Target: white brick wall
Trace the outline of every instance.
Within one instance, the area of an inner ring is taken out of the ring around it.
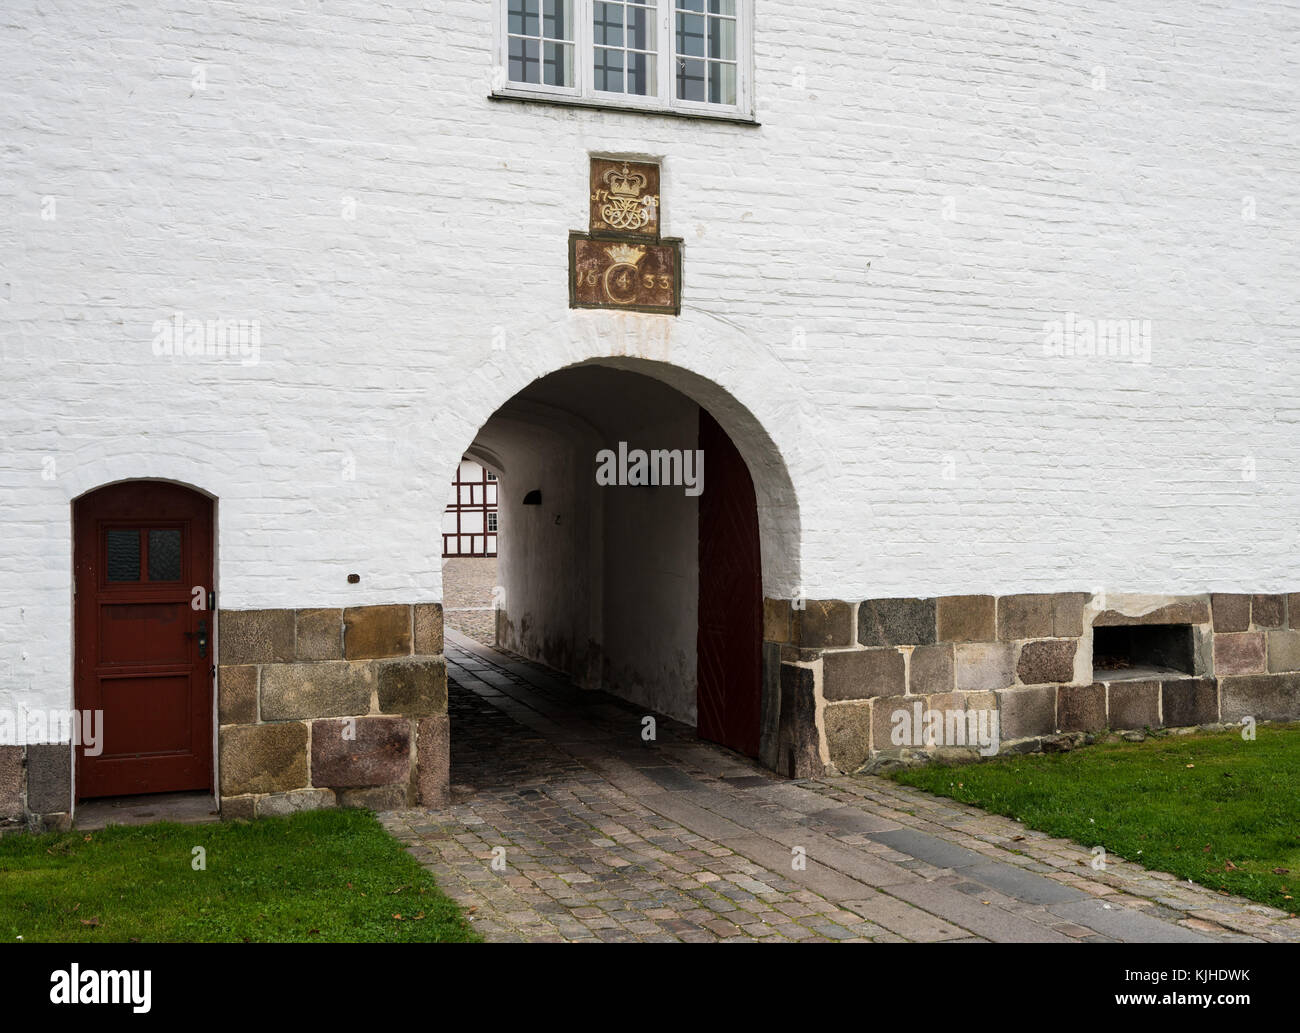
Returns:
[[[768,557],[766,591],[852,598],[971,591],[1293,589],[1300,585],[1297,305],[1297,11],[1286,3],[1015,3],[824,0],[816,9],[758,0],[756,99],[761,128],[491,102],[491,5],[484,0],[270,5],[167,2],[134,6],[8,1],[0,27],[0,520],[0,706],[66,704],[70,681],[70,498],[109,480],[153,475],[186,481],[218,496],[221,604],[239,608],[439,599],[437,529],[453,466],[490,412],[535,377],[578,359],[616,353],[658,359],[714,380],[753,415],[747,430],[726,405],[720,414],[755,464],[766,463],[753,427],[765,428],[799,492],[802,556]],[[636,152],[664,159],[665,232],[685,238],[684,312],[678,320],[566,310],[566,233],[584,227],[589,152]],[[152,324],[173,314],[260,320],[260,364],[155,357]],[[1065,315],[1152,321],[1152,363],[1043,356],[1043,322]]]

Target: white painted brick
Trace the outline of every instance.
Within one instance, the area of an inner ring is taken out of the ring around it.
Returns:
[[[70,686],[70,499],[114,478],[167,477],[195,485],[218,497],[220,588],[225,607],[319,606],[441,598],[436,526],[455,462],[490,413],[535,377],[593,355],[624,354],[664,360],[715,381],[751,412],[784,458],[800,500],[800,556],[765,569],[768,593],[850,598],[974,591],[1288,590],[1300,585],[1297,247],[1295,20],[1291,4],[1000,4],[825,1],[816,11],[758,1],[756,100],[761,128],[491,102],[491,4],[404,0],[384,5],[162,3],[132,7],[10,0],[0,32],[0,585],[0,706],[65,704]],[[592,151],[664,158],[664,232],[685,238],[684,314],[677,320],[567,310],[566,234],[585,225],[587,155]],[[153,356],[151,324],[174,313],[261,320],[263,361],[255,367]],[[1152,320],[1152,363],[1044,357],[1043,322],[1066,314]],[[206,67],[207,89],[191,89],[194,65]],[[806,332],[807,351],[790,353],[794,328]],[[356,481],[341,480],[343,456],[356,460]],[[340,218],[343,197],[356,198],[356,220]],[[41,220],[45,196],[56,198],[57,220]],[[1255,458],[1256,480],[1241,479],[1242,457]],[[510,346],[490,350],[498,325]]]

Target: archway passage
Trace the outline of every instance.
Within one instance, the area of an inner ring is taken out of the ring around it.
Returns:
[[[88,493],[74,502],[75,632],[75,699],[83,725],[87,715],[98,715],[99,742],[77,748],[77,798],[213,789],[213,629],[211,608],[213,568],[213,505],[211,499],[183,486],[164,482],[134,481],[115,484]]]
[[[496,644],[512,653],[548,665],[585,689],[598,689],[696,729],[699,736],[755,758],[775,751],[775,742],[763,743],[763,729],[775,730],[779,700],[764,692],[762,632],[763,556],[760,502],[748,459],[710,409],[686,391],[640,371],[588,362],[540,378],[496,411],[468,447],[467,455],[497,471],[500,484]],[[746,428],[751,449],[762,439],[730,413],[731,422]]]

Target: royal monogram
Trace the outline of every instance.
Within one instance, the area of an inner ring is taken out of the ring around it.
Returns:
[[[625,234],[640,237],[656,238],[660,231],[659,167],[655,164],[595,158],[591,162],[590,229],[593,233]]]

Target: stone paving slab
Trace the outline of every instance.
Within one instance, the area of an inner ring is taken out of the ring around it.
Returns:
[[[1194,943],[1213,942],[1213,937],[1188,929],[1157,920],[1135,909],[1116,907],[1105,901],[1087,900],[1054,905],[1049,910],[1054,914],[1126,942],[1175,942]]]
[[[900,828],[888,831],[868,833],[868,838],[891,847],[900,852],[930,863],[941,868],[957,868],[979,864],[987,859],[982,855],[938,837],[914,829]]]
[[[889,887],[888,892],[925,910],[940,915],[954,924],[994,942],[1033,942],[1037,943],[1072,942],[1071,938],[1048,925],[1013,913],[993,904],[986,896],[982,898],[962,893],[953,887],[930,882],[922,882]]]
[[[1034,904],[1055,904],[1083,900],[1088,897],[1083,891],[1012,865],[995,862],[988,862],[975,865],[963,870],[963,874],[981,884],[1003,892],[1019,900]]]
[[[640,742],[641,710],[612,696],[580,690],[552,672],[447,631],[452,738],[452,803],[444,809],[386,812],[381,821],[434,876],[488,940],[544,942],[903,942],[1300,941],[1300,920],[1253,902],[1220,894],[1116,858],[1095,871],[1088,848],[887,780],[868,776],[783,781],[729,751],[696,740],[692,729],[659,715],[657,743]]]
[[[897,823],[886,818],[864,812],[854,807],[844,806],[814,812],[817,821],[829,823],[846,833],[870,834],[899,828]]]

